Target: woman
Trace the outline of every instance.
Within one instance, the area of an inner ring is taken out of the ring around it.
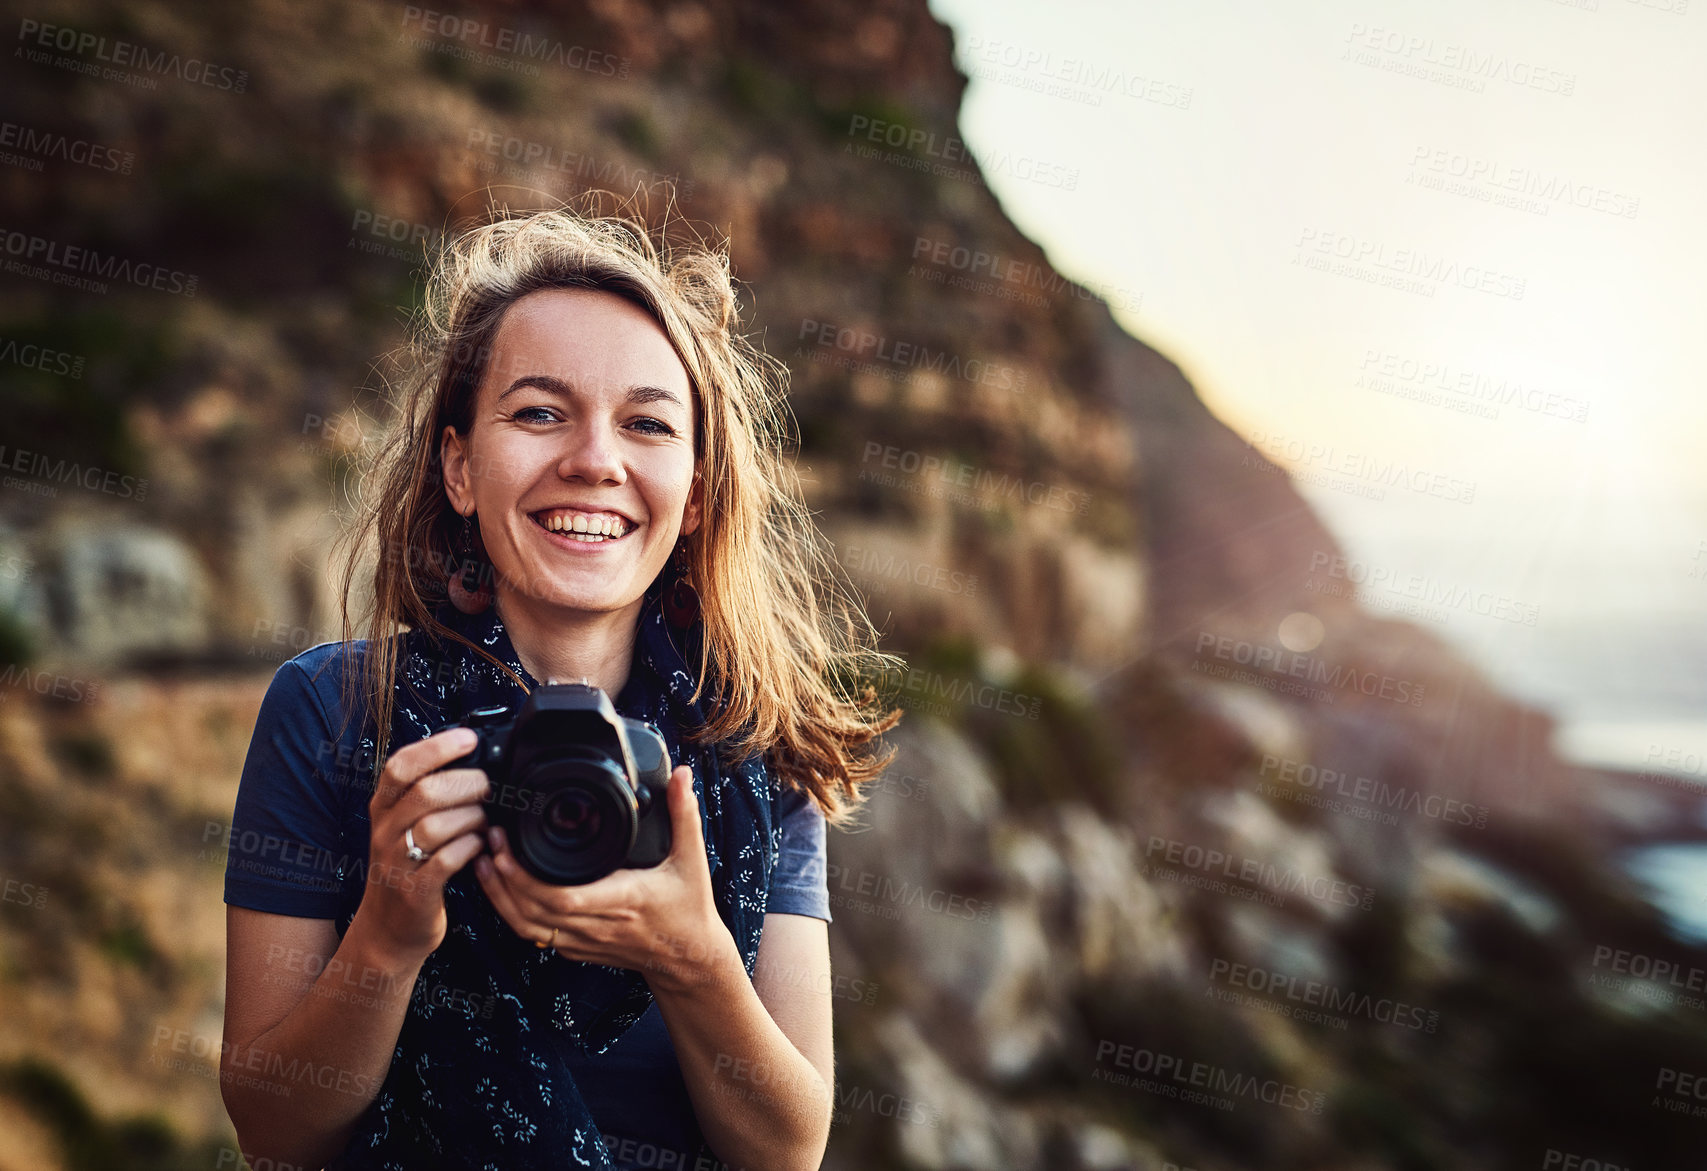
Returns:
[[[370,637],[352,640],[348,601],[361,547],[353,548],[343,574],[345,641],[313,648],[279,669],[264,701],[238,793],[227,872],[228,954],[223,1093],[246,1155],[282,1166],[417,1167],[818,1167],[827,1141],[833,1080],[823,842],[825,821],[842,821],[889,759],[868,743],[900,717],[835,683],[882,664],[870,625],[836,581],[782,453],[785,415],[775,365],[740,339],[725,257],[697,246],[671,258],[627,222],[556,211],[501,219],[450,246],[429,290],[418,375],[379,469],[379,486],[359,534],[377,538]],[[539,680],[594,683],[624,716],[652,720],[669,746],[672,853],[657,867],[622,869],[586,886],[550,887],[523,870],[487,814],[485,773],[449,766],[473,746],[471,731],[444,728],[478,707],[518,703]]]

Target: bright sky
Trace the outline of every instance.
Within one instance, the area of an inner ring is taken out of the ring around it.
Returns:
[[[1707,749],[1707,405],[1698,355],[1707,312],[1707,0],[1578,0],[1398,0],[1281,6],[1229,0],[1053,0],[931,0],[932,10],[955,29],[960,67],[973,76],[960,123],[1010,217],[1072,278],[1122,291],[1124,325],[1180,364],[1219,417],[1310,482],[1300,485],[1356,557],[1376,571],[1504,598],[1536,613],[1534,626],[1458,609],[1424,623],[1473,653],[1498,679],[1574,723],[1564,747],[1585,757],[1624,760],[1653,746]],[[1352,494],[1369,467],[1403,465],[1414,487],[1386,486],[1379,501]]]

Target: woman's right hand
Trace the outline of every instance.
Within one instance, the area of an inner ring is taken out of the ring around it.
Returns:
[[[452,728],[400,748],[387,759],[369,804],[372,829],[367,888],[357,914],[368,918],[367,926],[381,946],[401,960],[422,961],[444,940],[448,925],[443,896],[445,882],[484,849],[486,817],[483,801],[491,785],[485,773],[476,768],[439,769],[475,748],[476,734],[468,728]],[[409,861],[405,834],[412,829],[415,844],[430,856],[422,862]]]

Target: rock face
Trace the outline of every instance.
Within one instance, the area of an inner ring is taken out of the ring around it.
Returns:
[[[0,603],[43,656],[123,667],[222,656],[257,668],[240,699],[134,676],[69,712],[4,679],[0,753],[29,791],[0,786],[0,878],[47,874],[64,913],[0,923],[44,1022],[141,1020],[105,1064],[106,1033],[76,1033],[74,1077],[124,1114],[170,1098],[175,1125],[216,1145],[196,1166],[223,1166],[216,1083],[196,1073],[172,1081],[136,1039],[161,1023],[211,1036],[219,1018],[217,877],[205,866],[109,852],[98,875],[72,864],[116,804],[187,856],[219,838],[268,666],[337,634],[331,539],[390,418],[370,363],[400,343],[422,243],[498,201],[531,208],[601,188],[642,197],[730,234],[747,330],[789,368],[803,485],[893,650],[940,679],[1025,693],[1018,712],[957,700],[909,713],[863,831],[836,833],[830,851],[839,1068],[831,1168],[1380,1168],[1533,1166],[1544,1150],[1592,1151],[1620,1166],[1680,1166],[1691,1123],[1644,1100],[1655,1066],[1707,1069],[1677,1021],[1630,1017],[1643,992],[1588,983],[1600,947],[1707,967],[1663,938],[1653,917],[1552,822],[1572,794],[1541,717],[1503,698],[1437,639],[1310,588],[1313,567],[1339,549],[1287,480],[1209,414],[1175,364],[1119,329],[1104,303],[1060,277],[1007,219],[977,172],[873,140],[898,126],[910,142],[954,139],[961,93],[949,35],[922,0],[497,5],[467,14],[609,57],[613,69],[493,67],[422,27],[422,8],[315,3],[236,6],[216,20],[144,22],[182,54],[242,64],[249,93],[216,95],[170,85],[121,93],[84,75],[21,67],[8,119],[83,140],[124,143],[146,166],[124,184],[88,169],[6,170],[12,230],[166,263],[198,277],[196,297],[116,292],[114,310],[44,281],[8,285],[6,334],[83,358],[78,378],[19,369],[18,409],[0,412],[0,445],[150,480],[147,497],[0,495]],[[1021,297],[954,286],[956,248],[1002,256],[1028,274]],[[212,916],[186,959],[170,939],[189,881]],[[70,1005],[49,962],[66,940],[93,940]],[[131,30],[136,14],[115,0],[78,9],[87,28]],[[45,1053],[53,1045],[3,1016],[2,1053]],[[1588,1033],[1619,1072],[1610,1092],[1571,1044]],[[57,780],[75,794],[76,823],[55,817]],[[1320,631],[1309,650],[1290,635],[1302,614]]]
[[[92,517],[58,524],[39,542],[39,561],[47,567],[40,580],[40,599],[30,608],[47,619],[41,629],[54,635],[66,654],[78,660],[108,666],[145,656],[198,651],[208,643],[212,603],[207,575],[196,552],[175,533],[150,526]]]

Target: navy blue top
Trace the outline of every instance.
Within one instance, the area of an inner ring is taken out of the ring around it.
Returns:
[[[347,867],[340,856],[342,808],[365,803],[373,771],[360,746],[362,719],[346,721],[336,666],[342,644],[323,643],[280,665],[262,702],[235,803],[226,865],[224,902],[264,912],[337,921],[341,903],[339,872]],[[638,1022],[603,1054],[570,1056],[570,1072],[608,1144],[615,1165],[624,1170],[688,1165],[703,1141],[668,1032],[654,1001]],[[767,914],[799,914],[831,921],[826,875],[825,821],[810,797],[786,785],[774,805],[783,836],[765,907]],[[612,703],[625,716],[626,689]]]

